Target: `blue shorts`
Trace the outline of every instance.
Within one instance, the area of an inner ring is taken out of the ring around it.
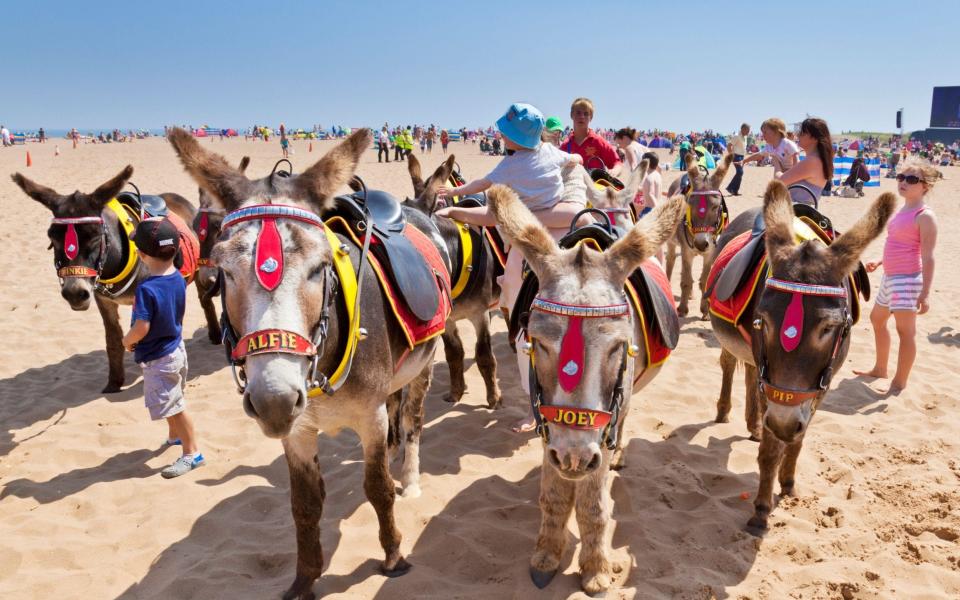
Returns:
[[[168,418],[180,413],[185,409],[184,392],[188,370],[187,355],[182,341],[179,346],[172,353],[154,360],[141,363],[144,379],[143,388],[145,404],[153,421]]]

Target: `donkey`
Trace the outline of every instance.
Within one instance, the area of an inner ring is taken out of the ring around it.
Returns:
[[[619,191],[612,187],[607,187],[603,190],[597,189],[592,178],[580,164],[566,167],[563,174],[564,192],[564,199],[572,194],[584,193],[592,207],[600,210],[606,215],[612,225],[619,227],[625,230],[631,228],[634,223],[631,205],[649,169],[649,160],[643,160],[631,173],[623,189]]]
[[[748,529],[758,535],[766,529],[771,506],[774,475],[778,475],[782,496],[793,496],[797,461],[808,426],[828,389],[833,374],[843,364],[850,345],[852,294],[849,276],[858,266],[859,256],[871,241],[881,234],[897,203],[893,194],[884,192],[852,228],[827,246],[817,240],[797,244],[793,224],[794,215],[788,190],[779,180],[769,183],[762,208],[766,224],[765,245],[771,273],[763,290],[757,293],[744,314],[753,315],[751,334],[743,333],[737,326],[711,313],[712,327],[722,347],[721,362],[723,377],[716,422],[729,421],[731,380],[738,360],[746,364],[747,426],[753,439],[760,439],[759,454],[760,483]],[[717,242],[720,250],[736,236],[751,229],[760,209],[753,209],[740,214]]]
[[[121,390],[125,380],[123,336],[118,307],[132,304],[137,285],[150,275],[146,267],[136,256],[131,256],[129,241],[119,214],[108,205],[123,189],[133,173],[133,167],[128,165],[117,175],[88,194],[76,191],[68,195],[62,195],[17,173],[12,176],[13,181],[30,197],[42,204],[52,212],[54,218],[47,232],[54,255],[54,263],[60,279],[61,295],[75,311],[88,310],[92,298],[96,303],[104,325],[108,363],[108,381],[102,393],[115,393]],[[187,223],[192,223],[196,210],[191,203],[177,193],[160,194],[169,209]],[[135,261],[128,274],[123,273]]]
[[[199,208],[192,225],[200,243],[200,254],[196,279],[196,283],[201,306],[204,312],[208,327],[208,337],[212,344],[219,345],[222,341],[222,334],[216,310],[213,301],[213,297],[219,294],[218,283],[218,269],[210,263],[210,254],[219,237],[224,214],[223,210],[213,205],[213,201],[202,188],[199,188]],[[249,156],[244,156],[239,163],[239,172],[244,173],[250,161]]]
[[[686,176],[671,183],[668,195],[683,193],[686,197],[686,213],[671,241],[667,244],[666,269],[669,278],[672,274],[679,245],[681,252],[681,291],[678,312],[681,318],[689,313],[689,303],[692,296],[693,279],[692,272],[694,258],[699,255],[702,259],[702,268],[699,283],[701,294],[701,319],[707,320],[709,311],[708,299],[704,292],[706,283],[714,258],[717,237],[725,227],[728,216],[720,187],[733,159],[731,152],[725,155],[715,171],[708,176],[696,161],[695,154],[688,154]]]
[[[612,583],[606,532],[611,510],[606,481],[612,458],[611,450],[620,442],[631,393],[624,390],[625,385],[638,392],[655,374],[655,370],[632,385],[635,369],[646,367],[646,351],[642,342],[641,324],[624,295],[625,280],[647,257],[652,256],[674,231],[683,211],[681,196],[662,203],[653,215],[628,231],[604,253],[583,245],[562,251],[545,228],[507,187],[493,186],[487,195],[492,210],[507,239],[521,252],[540,281],[539,292],[531,307],[527,327],[531,395],[544,445],[540,498],[542,518],[536,548],[530,564],[531,579],[543,589],[554,577],[564,551],[566,525],[574,505],[583,545],[580,555],[581,587],[590,594],[604,592]]]
[[[464,368],[464,350],[456,324],[457,320],[466,319],[473,324],[476,334],[475,358],[486,387],[487,404],[490,409],[497,409],[501,404],[501,393],[496,376],[497,362],[492,349],[490,329],[490,310],[499,300],[500,288],[496,281],[494,252],[481,232],[445,218],[433,218],[453,262],[452,274],[462,268],[457,264],[458,258],[463,256],[462,234],[470,237],[474,258],[469,267],[468,282],[462,292],[454,298],[453,311],[447,323],[443,339],[445,356],[450,375],[451,386],[448,402],[458,402],[465,391]],[[437,189],[449,179],[455,165],[455,157],[452,153],[427,179],[423,181],[420,163],[412,153],[408,158],[408,169],[414,189],[415,198],[406,200],[406,204],[422,211],[425,215],[432,216],[437,207]]]
[[[345,237],[326,228],[318,215],[333,207],[336,190],[349,182],[362,154],[370,147],[372,136],[368,129],[357,130],[304,172],[287,178],[266,178],[252,182],[218,155],[205,150],[189,133],[175,128],[168,137],[186,170],[227,214],[224,221],[225,231],[210,258],[222,271],[227,319],[232,333],[241,339],[236,349],[245,353],[244,339],[256,342],[242,365],[243,408],[269,438],[281,438],[290,474],[291,502],[298,546],[296,576],[283,598],[314,598],[311,588],[324,567],[319,528],[325,490],[317,453],[316,437],[321,430],[332,433],[348,427],[359,433],[364,455],[364,491],[378,516],[381,545],[386,555],[380,569],[388,576],[401,576],[411,567],[400,552],[401,534],[394,521],[394,485],[388,467],[389,401],[397,401],[403,387],[409,385],[402,412],[406,441],[402,479],[405,495],[419,492],[418,453],[423,400],[429,386],[437,337],[409,349],[372,269],[357,267],[365,293],[357,293],[358,320],[352,304],[342,300],[349,286],[338,267],[347,259],[355,266],[363,260],[361,251]],[[433,227],[429,218],[412,209],[406,213],[408,223],[427,233]],[[443,257],[446,251],[438,240],[432,242]],[[348,352],[359,344],[360,352]]]

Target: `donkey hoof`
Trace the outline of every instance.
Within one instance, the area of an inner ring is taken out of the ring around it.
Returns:
[[[315,579],[304,575],[297,575],[294,581],[291,585],[284,593],[282,597],[283,600],[315,600],[315,596],[311,589]]]
[[[781,491],[780,493],[781,497],[792,497],[796,495],[795,487],[795,483],[796,482],[792,481],[781,483]]]
[[[417,484],[410,484],[412,485],[405,486],[400,493],[401,497],[405,499],[412,499],[420,497],[422,493],[420,486]]]
[[[122,391],[122,383],[109,383],[103,388],[101,393],[107,394],[116,393]]]
[[[717,423],[728,423],[729,421],[729,414],[727,413],[718,413],[715,419],[716,424]]]
[[[403,558],[401,557],[393,568],[388,568],[385,562],[381,567],[381,573],[387,577],[394,578],[402,576],[408,573],[413,566]]]
[[[756,537],[763,537],[768,528],[768,520],[766,515],[761,515],[758,510],[749,520],[745,528],[747,532]]]
[[[499,396],[495,396],[497,397],[487,399],[488,409],[491,410],[495,410],[499,409],[502,405],[502,398]]]
[[[604,598],[611,584],[610,577],[603,573],[599,573],[588,578],[584,578],[581,583],[581,587],[586,594],[592,598]]]
[[[458,403],[461,397],[462,396],[454,396],[453,394],[449,394],[445,396],[444,395],[443,400],[448,403],[453,404],[454,404]]]
[[[689,312],[688,306],[684,305],[680,305],[677,310],[678,314],[678,316],[682,317],[686,317]]]
[[[552,580],[557,573],[557,569],[546,571],[539,570],[531,566],[530,569],[530,573],[531,579],[537,588],[542,589],[546,587]]]

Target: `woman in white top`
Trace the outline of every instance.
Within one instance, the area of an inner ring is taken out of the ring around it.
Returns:
[[[742,161],[743,165],[761,160],[766,157],[770,158],[776,173],[782,173],[788,171],[798,162],[799,152],[797,145],[786,136],[786,124],[779,118],[769,118],[761,126],[761,133],[766,144],[760,152],[749,155]]]
[[[636,141],[636,130],[631,128],[623,128],[618,130],[615,136],[615,142],[624,154],[624,162],[629,168],[631,172],[637,168],[642,160],[643,153],[648,152],[648,148]]]

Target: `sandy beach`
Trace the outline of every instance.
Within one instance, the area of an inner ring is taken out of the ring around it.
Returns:
[[[65,140],[0,149],[0,328],[6,337],[0,351],[0,598],[277,598],[294,577],[296,547],[288,497],[288,476],[279,441],[267,439],[243,411],[220,347],[209,344],[195,288],[189,288],[184,333],[190,364],[187,398],[208,465],[177,480],[162,480],[158,471],[176,458],[179,449],[160,450],[167,428],[150,420],[143,404],[140,368],[127,356],[127,386],[119,394],[103,395],[107,366],[98,311],[74,312],[60,296],[46,233],[50,213],[9,181],[15,170],[60,192],[90,191],[129,164],[135,167],[133,180],[144,193],[177,192],[196,202],[198,190],[164,140],[157,138],[124,144],[82,145],[74,151]],[[895,398],[882,394],[890,382],[856,377],[853,368],[870,368],[874,354],[868,314],[854,327],[850,354],[812,424],[798,465],[798,497],[784,500],[773,510],[769,534],[760,540],[743,531],[757,488],[757,444],[750,441],[743,420],[744,392],[740,373],[735,380],[731,423],[713,423],[720,384],[719,349],[708,322],[684,318],[679,346],[655,381],[634,399],[626,426],[626,469],[611,475],[613,559],[622,567],[607,598],[761,599],[960,598],[960,273],[952,263],[960,229],[960,169],[951,167],[931,197],[941,227],[930,313],[918,318],[918,359],[907,391]],[[418,598],[581,598],[574,543],[570,543],[556,581],[540,592],[526,573],[537,530],[541,442],[534,434],[513,434],[508,427],[527,410],[501,318],[493,326],[505,406],[494,413],[486,409],[483,382],[473,360],[473,329],[461,325],[468,357],[467,394],[459,405],[443,403],[450,377],[438,351],[421,450],[422,497],[397,500],[396,515],[411,573],[393,580],[378,574],[377,516],[363,496],[361,448],[354,433],[319,438],[319,455],[328,493],[321,524],[326,571],[314,589],[320,597],[393,599]],[[264,177],[280,157],[279,142],[202,141],[235,165],[244,154],[252,158],[248,176]],[[376,151],[368,151],[357,170],[368,185],[402,197],[413,193],[405,163],[377,164]],[[869,187],[865,199],[825,198],[820,207],[841,231],[849,227],[880,192]],[[772,169],[748,167],[740,197],[727,199],[733,215],[758,204]],[[467,179],[485,175],[499,159],[481,155],[476,144],[450,144]],[[293,166],[300,172],[332,146],[330,142],[293,141]],[[445,156],[438,149],[416,157],[431,171]],[[863,258],[880,257],[882,236]],[[893,179],[882,179],[881,191],[895,191]],[[679,293],[679,265],[672,279]],[[667,170],[665,185],[679,175]],[[26,149],[34,165],[25,169]]]

